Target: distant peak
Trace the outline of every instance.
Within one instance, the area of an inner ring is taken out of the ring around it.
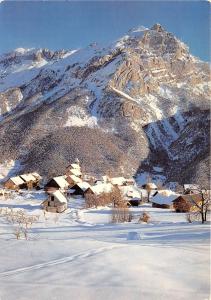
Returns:
[[[148,30],[149,29],[144,26],[138,26],[140,27],[133,28],[129,30],[129,33],[133,33],[140,32]]]
[[[158,32],[162,32],[165,31],[163,27],[158,23],[154,24],[151,29],[152,30],[154,30]]]

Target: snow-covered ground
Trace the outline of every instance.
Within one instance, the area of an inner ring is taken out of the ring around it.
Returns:
[[[85,209],[83,199],[69,199],[69,208],[64,214],[43,213],[39,206],[45,197],[44,192],[32,192],[5,198],[0,196],[0,207],[6,207],[25,210],[27,214],[39,216],[38,222],[33,224],[29,234],[29,240],[15,240],[14,225],[8,223],[5,217],[0,216],[0,300],[25,299],[47,300],[69,299],[74,300],[113,299],[138,300],[142,299],[151,300],[163,300],[167,299],[176,300],[204,300],[209,298],[209,225],[197,223],[188,224],[184,214],[177,214],[171,211],[154,208],[147,204],[131,209],[134,217],[131,223],[117,224],[111,224],[111,209],[107,207],[95,209]],[[144,210],[152,216],[149,224],[137,223],[138,218]]]

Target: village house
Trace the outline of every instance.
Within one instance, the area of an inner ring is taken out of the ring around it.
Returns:
[[[28,174],[23,174],[19,176],[24,180],[26,188],[29,189],[31,189],[37,185],[37,179],[30,173]]]
[[[126,185],[127,181],[124,177],[112,177],[114,178],[110,178],[110,180],[111,184],[119,186],[123,186]]]
[[[127,179],[126,180],[126,185],[135,185],[136,183],[134,179],[133,178],[129,178]]]
[[[82,171],[81,173],[80,169],[69,169],[67,173],[66,174],[67,176],[72,175],[74,175],[80,178],[82,177]]]
[[[200,192],[200,186],[195,184],[184,184],[183,186],[184,190],[184,194],[199,194]]]
[[[93,185],[95,186],[90,186],[84,193],[84,195],[94,194],[95,195],[99,195],[103,193],[108,193],[112,192],[113,186],[111,183],[100,183],[102,184]]]
[[[69,184],[70,189],[71,187],[78,183],[81,183],[82,181],[82,179],[74,175],[69,175],[65,177],[65,179]]]
[[[131,185],[127,186],[123,186],[119,187],[120,190],[123,196],[125,201],[127,201],[128,204],[132,206],[138,206],[140,204],[141,200],[141,194],[139,190],[136,186],[132,186]]]
[[[74,175],[78,177],[82,177],[82,174],[80,165],[79,160],[76,160],[75,162],[69,165],[66,169],[66,174],[67,176],[72,175]]]
[[[42,204],[43,209],[47,211],[48,212],[56,213],[60,213],[64,212],[67,208],[67,200],[63,193],[61,191],[57,190],[48,195],[48,199],[45,200]]]
[[[45,185],[44,189],[47,193],[51,193],[55,191],[56,190],[66,191],[68,189],[69,185],[70,184],[66,181],[65,176],[58,176],[53,178]]]
[[[40,176],[41,175],[36,172],[32,172],[31,174],[36,178],[36,182],[38,186],[39,185],[41,180],[42,180],[42,177]]]
[[[173,201],[179,197],[179,195],[170,190],[160,190],[156,192],[151,201],[152,203],[152,207],[167,209],[173,209]]]
[[[202,201],[202,197],[201,194],[187,194],[185,195],[181,195],[174,200],[173,201],[173,206],[176,212],[181,212],[185,213],[188,212],[193,211],[197,208],[196,207],[195,203],[199,203]]]
[[[4,184],[4,188],[14,190],[20,190],[18,189],[22,188],[26,187],[26,184],[24,180],[19,176],[14,176],[16,177],[12,177],[7,180]]]
[[[88,188],[89,189],[91,187],[89,183],[87,182],[82,182],[78,183],[71,187],[72,192],[70,193],[73,195],[80,195],[84,196],[84,194]]]

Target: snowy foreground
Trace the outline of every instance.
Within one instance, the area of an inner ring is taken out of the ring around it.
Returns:
[[[91,209],[83,209],[83,200],[69,199],[69,209],[62,215],[46,213],[45,217],[39,205],[46,196],[41,192],[34,192],[6,199],[0,197],[0,206],[26,210],[28,214],[40,216],[38,222],[33,225],[30,231],[28,240],[16,240],[14,233],[14,225],[9,224],[5,217],[0,217],[0,260],[0,300],[22,299],[51,300],[65,299],[78,300],[108,300],[112,299],[127,300],[157,300],[161,299],[190,300],[209,300],[209,225],[202,225],[198,223],[190,224],[186,221],[185,214],[177,214],[167,210],[157,209],[147,205],[131,209],[135,217],[131,223],[119,224],[110,224],[111,214],[111,208]],[[139,224],[137,220],[143,210],[151,215],[151,222],[147,224]]]

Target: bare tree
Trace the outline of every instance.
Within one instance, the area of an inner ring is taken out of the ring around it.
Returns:
[[[194,205],[196,209],[196,210],[194,213],[195,216],[200,216],[202,224],[206,222],[207,220],[207,215],[211,208],[210,193],[209,191],[205,189],[202,189],[198,191],[200,192],[201,197],[200,201],[197,201],[194,197],[193,195],[191,198],[192,202]]]

